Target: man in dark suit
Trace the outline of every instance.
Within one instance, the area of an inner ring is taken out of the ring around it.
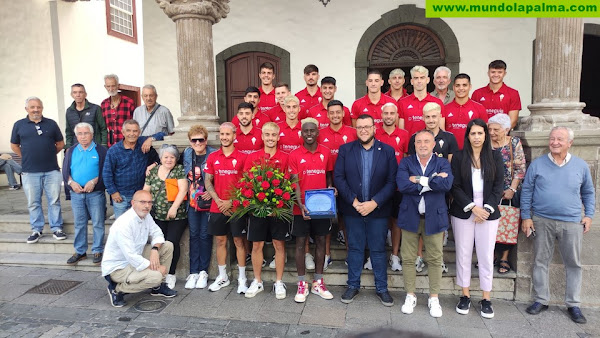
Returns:
[[[375,130],[373,118],[369,115],[363,114],[356,119],[356,127],[358,140],[341,146],[334,170],[334,183],[341,198],[339,209],[343,213],[347,232],[348,254],[347,260],[348,266],[348,287],[342,296],[342,302],[350,303],[359,292],[360,284],[360,277],[363,265],[365,245],[369,246],[374,276],[377,296],[385,306],[392,306],[394,302],[387,289],[387,266],[385,244],[387,233],[387,219],[391,216],[393,195],[396,189],[395,180],[397,164],[393,148],[379,141],[374,138]]]
[[[428,303],[431,317],[442,317],[442,309],[439,303],[438,295],[442,276],[442,263],[443,251],[442,238],[449,225],[447,204],[445,195],[452,187],[453,178],[450,165],[447,159],[433,155],[433,149],[436,143],[433,132],[425,129],[416,133],[414,139],[416,154],[402,159],[399,165],[396,178],[399,191],[404,195],[399,210],[398,225],[402,230],[402,239],[401,250],[402,260],[406,262],[415,261],[419,241],[419,237],[423,237],[427,255],[430,297]],[[416,306],[415,286],[416,282],[416,271],[412,269],[404,269],[403,274],[405,287],[407,295],[401,310],[406,314],[411,314]]]

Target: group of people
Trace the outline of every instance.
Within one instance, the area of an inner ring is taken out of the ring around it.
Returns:
[[[111,75],[104,79],[110,98],[104,101],[92,121],[72,121],[72,145],[66,152],[62,172],[66,193],[71,195],[75,220],[75,253],[66,263],[75,264],[86,257],[88,218],[94,224],[94,263],[101,263],[113,306],[125,306],[124,294],[152,288],[151,295],[175,296],[175,268],[180,256],[180,238],[188,225],[190,233],[190,270],[184,288],[207,288],[214,292],[231,284],[226,270],[228,235],[232,235],[239,272],[237,292],[250,299],[265,289],[260,273],[266,262],[263,255],[264,242],[272,242],[276,253],[270,265],[277,272],[273,287],[277,299],[287,298],[283,276],[286,241],[295,240],[295,262],[298,278],[295,301],[302,303],[310,292],[328,300],[334,298],[325,283],[324,272],[331,263],[330,242],[334,229],[332,219],[312,218],[303,198],[306,190],[334,188],[338,207],[337,223],[347,246],[348,283],[340,301],[350,304],[359,292],[362,268],[373,269],[377,297],[387,307],[395,304],[388,290],[386,241],[390,232],[393,251],[388,261],[393,270],[403,270],[404,286],[407,293],[401,312],[411,314],[416,306],[416,273],[427,261],[429,281],[428,309],[432,317],[443,316],[438,296],[444,270],[443,247],[451,223],[456,245],[457,284],[463,289],[455,311],[467,315],[471,305],[470,287],[473,245],[476,249],[480,287],[483,292],[479,308],[482,318],[494,318],[490,296],[496,255],[499,274],[512,270],[507,256],[512,246],[495,244],[501,204],[521,202],[524,233],[535,240],[534,288],[537,301],[526,310],[535,315],[547,308],[549,299],[548,266],[557,237],[567,270],[567,305],[573,321],[586,322],[580,310],[581,267],[580,258],[582,233],[588,232],[594,212],[594,190],[587,164],[568,152],[575,136],[569,128],[555,127],[550,134],[550,153],[535,160],[527,172],[521,141],[508,133],[516,125],[520,103],[518,92],[503,83],[507,65],[499,59],[489,64],[490,83],[469,96],[471,85],[468,74],[456,74],[452,91],[450,69],[440,66],[434,73],[435,91],[428,93],[429,71],[420,65],[411,68],[412,95],[404,91],[404,71],[395,68],[389,75],[390,92],[382,94],[383,76],[378,70],[369,70],[366,82],[367,94],[348,108],[335,98],[336,80],[328,75],[319,82],[318,67],[309,64],[303,71],[307,87],[293,96],[287,83],[274,84],[274,66],[266,62],[259,67],[260,88],[248,87],[232,122],[224,122],[219,129],[220,149],[208,146],[209,132],[201,125],[192,126],[188,133],[189,146],[181,154],[175,145],[163,145],[157,154],[151,144],[172,132],[172,123],[156,101],[155,87],[144,86],[144,120],[130,119],[126,97],[114,100],[117,80]],[[61,176],[55,156],[64,146],[63,136],[55,122],[42,116],[42,103],[37,97],[26,100],[27,118],[16,122],[10,142],[14,152],[23,156],[23,179],[33,231],[27,243],[35,243],[41,237],[44,220],[40,205],[42,189],[48,197],[50,225],[56,239],[64,239],[59,197]],[[265,161],[287,173],[297,183],[292,223],[274,217],[230,219],[233,209],[231,187],[252,167]],[[109,192],[116,218],[104,248],[105,190]],[[84,86],[73,85],[74,111],[83,117],[81,107],[92,107],[77,91]],[[208,285],[213,238],[216,245],[217,277]],[[246,264],[252,264],[254,279],[248,286]],[[153,239],[149,256],[142,253],[149,235]],[[102,131],[100,115],[105,118],[108,138]],[[310,254],[309,237],[316,243],[314,255]],[[306,270],[316,270],[309,286]],[[153,121],[159,128],[147,132]],[[580,219],[582,203],[586,217]],[[365,248],[370,254],[365,264]]]

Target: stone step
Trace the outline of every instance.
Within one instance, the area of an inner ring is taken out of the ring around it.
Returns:
[[[0,215],[0,233],[10,232],[13,233],[24,233],[31,234],[31,227],[28,215]],[[63,218],[63,231],[68,234],[74,234],[74,223],[72,218]],[[114,221],[107,218],[105,222],[105,229],[107,232]],[[44,227],[43,234],[52,234],[51,230],[47,222]],[[93,228],[91,221],[88,221],[88,231],[91,232]]]
[[[70,270],[98,272],[100,278],[101,266],[93,264],[92,258],[88,253],[88,258],[81,261],[74,265],[67,265],[66,260],[71,256],[59,253],[31,253],[25,252],[21,253],[7,252],[0,252],[0,265],[22,266],[44,268],[63,269]]]
[[[55,240],[51,233],[44,233],[43,235],[37,243],[31,244],[25,243],[29,233],[16,233],[0,232],[0,252],[26,253],[46,253],[69,254],[69,255],[74,253],[73,242],[74,244],[74,237],[72,234],[68,234],[66,240]],[[88,251],[90,251],[93,242],[93,238],[90,231],[88,234]],[[108,235],[105,233],[105,240]]]

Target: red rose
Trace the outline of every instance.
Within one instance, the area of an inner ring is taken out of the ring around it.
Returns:
[[[281,180],[275,179],[272,181],[272,185],[275,186],[279,186],[281,182],[279,181]]]
[[[292,189],[295,190],[297,186],[296,183],[292,183],[291,186]]]
[[[282,196],[282,197],[285,201],[289,201],[291,197],[291,195],[287,192],[285,192]]]
[[[276,206],[279,208],[282,208],[284,206],[284,202],[281,200],[278,201]]]
[[[262,202],[266,197],[265,193],[261,192],[259,193],[255,196],[259,199],[258,200]]]
[[[274,174],[272,171],[267,171],[266,175],[268,179],[269,178],[270,179]]]
[[[278,196],[281,196],[283,194],[283,190],[278,188],[274,189],[274,194]]]
[[[290,178],[290,176],[289,172],[286,172],[284,175],[284,179],[289,180]]]
[[[242,203],[238,200],[233,200],[233,204],[232,204],[234,208],[236,208],[240,206],[241,204]]]
[[[256,176],[256,180],[259,182],[261,182],[263,179],[263,177],[259,175],[260,176]]]
[[[239,181],[235,183],[235,187],[238,189],[242,188],[243,186],[243,182]]]
[[[253,187],[252,182],[245,182],[245,188],[250,189]]]
[[[261,187],[265,190],[269,188],[270,188],[270,184],[266,181],[264,181],[261,183]]]
[[[250,205],[250,201],[246,200],[245,199],[242,203],[242,205],[246,208]]]
[[[249,172],[248,176],[251,180],[252,179],[254,178],[254,174],[251,172]]]
[[[248,189],[243,191],[243,196],[247,198],[251,198],[253,197],[253,193],[252,190]]]

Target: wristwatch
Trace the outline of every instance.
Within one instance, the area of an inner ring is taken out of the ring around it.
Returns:
[[[70,187],[70,185],[73,181],[72,180],[68,180],[67,185],[69,185]]]
[[[512,191],[514,192],[512,193],[516,193],[517,191],[517,190],[511,187],[508,188]]]
[[[150,249],[153,250],[159,251],[159,248],[155,246],[154,246]]]

